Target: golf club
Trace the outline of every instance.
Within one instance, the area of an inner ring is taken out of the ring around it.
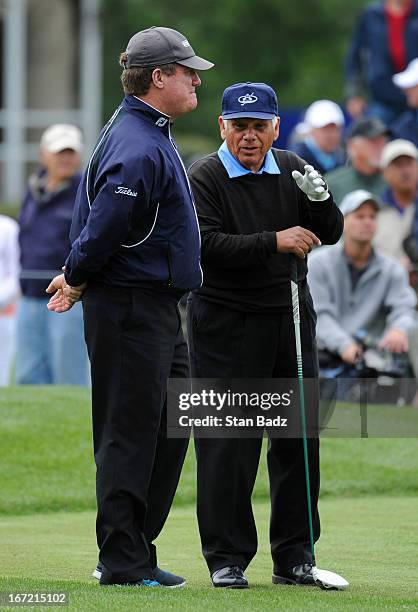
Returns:
[[[298,378],[298,382],[300,401],[300,409],[302,429],[305,474],[306,484],[309,528],[310,542],[312,554],[312,573],[315,583],[323,589],[334,590],[343,590],[347,588],[349,584],[344,578],[336,573],[326,570],[319,569],[316,564],[312,517],[308,455],[304,390],[302,356],[300,329],[300,322],[299,301],[297,271],[297,260],[295,255],[291,255],[290,274],[293,317],[295,336]]]

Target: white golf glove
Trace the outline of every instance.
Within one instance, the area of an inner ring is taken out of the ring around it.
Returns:
[[[303,175],[297,170],[292,171],[292,175],[297,185],[307,196],[312,201],[323,201],[329,198],[328,187],[320,174],[310,165],[305,165],[304,168],[305,173]]]

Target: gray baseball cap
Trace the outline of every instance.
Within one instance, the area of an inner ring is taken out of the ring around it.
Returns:
[[[390,129],[377,117],[363,117],[352,123],[347,131],[347,139],[353,138],[359,136],[372,139],[383,135],[390,136]]]
[[[214,64],[196,55],[188,40],[179,32],[170,28],[154,26],[145,30],[138,32],[129,40],[126,51],[128,57],[125,66],[126,68],[141,67],[159,66],[171,63],[177,63],[195,70],[207,70],[213,67]]]
[[[344,216],[345,216],[355,211],[366,202],[371,202],[375,207],[378,211],[380,207],[380,200],[374,195],[370,192],[362,189],[358,189],[351,192],[345,195],[341,202],[340,206],[340,210]]]

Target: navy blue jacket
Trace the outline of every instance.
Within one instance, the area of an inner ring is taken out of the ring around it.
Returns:
[[[418,148],[418,110],[411,108],[403,113],[390,127],[393,137],[406,139],[412,141]]]
[[[70,236],[72,249],[66,263],[66,281],[74,287],[90,279],[103,284],[131,287],[170,287],[183,290],[197,288],[202,282],[200,263],[200,237],[193,197],[184,167],[170,133],[169,117],[133,96],[128,95],[103,129],[81,182],[77,196]]]
[[[389,50],[387,21],[384,10],[383,2],[375,2],[365,8],[361,15],[355,28],[346,61],[346,94],[348,98],[357,95],[365,95],[369,92],[372,99],[392,108],[400,113],[407,109],[405,94],[392,82],[392,77],[396,71],[392,63]],[[407,20],[405,32],[406,60],[407,64],[418,56],[418,1],[415,1]]]
[[[59,274],[71,247],[69,234],[75,199],[80,180],[80,174],[76,174],[72,179],[58,190],[53,192],[45,192],[44,185],[45,170],[41,170],[36,176],[31,177],[28,188],[23,201],[19,219],[20,230],[19,239],[22,275],[21,282],[21,291],[24,296],[48,298],[45,290],[54,275]]]

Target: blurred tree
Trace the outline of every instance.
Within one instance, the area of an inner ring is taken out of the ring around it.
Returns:
[[[364,5],[364,0],[300,0],[292,3],[284,0],[213,0],[206,4],[190,0],[174,3],[167,0],[103,0],[104,56],[104,101],[105,117],[109,116],[120,100],[121,90],[117,87],[120,71],[117,60],[120,52],[125,49],[129,37],[137,31],[157,24],[178,29],[188,37],[196,52],[215,63],[214,69],[202,74],[203,85],[199,92],[199,106],[197,111],[186,116],[176,125],[176,135],[181,142],[182,135],[204,135],[218,142],[217,120],[220,109],[220,100],[223,89],[231,83],[243,81],[264,81],[273,86],[278,94],[280,107],[303,107],[319,98],[330,98],[342,104],[343,61],[354,21]]]

